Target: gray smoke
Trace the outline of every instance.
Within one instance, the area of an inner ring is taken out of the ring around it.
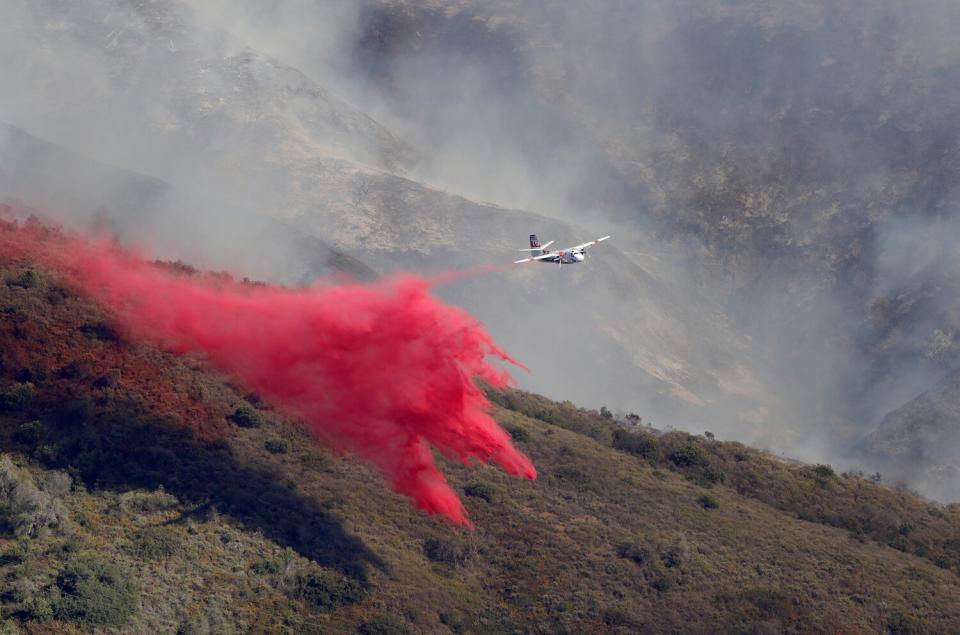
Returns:
[[[958,105],[960,101],[960,9],[947,0],[804,2],[580,2],[469,0],[454,4],[424,0],[308,1],[43,0],[2,4],[0,119],[77,154],[135,173],[132,180],[24,158],[24,150],[4,151],[5,172],[46,176],[16,179],[28,198],[57,209],[108,207],[133,239],[148,237],[162,253],[273,279],[299,283],[330,268],[303,262],[319,238],[385,272],[408,268],[429,271],[507,260],[533,231],[562,243],[615,234],[586,265],[559,272],[544,267],[456,284],[439,292],[477,313],[504,345],[535,369],[522,385],[590,406],[637,412],[658,424],[745,440],[802,458],[871,467],[861,441],[888,413],[935,384],[958,365],[957,244]],[[40,187],[70,174],[83,186]]]

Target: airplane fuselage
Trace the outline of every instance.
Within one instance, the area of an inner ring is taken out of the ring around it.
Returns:
[[[579,251],[563,250],[559,250],[553,253],[548,252],[543,255],[552,257],[547,257],[540,260],[537,262],[560,264],[576,264],[584,261],[585,257],[583,253]]]

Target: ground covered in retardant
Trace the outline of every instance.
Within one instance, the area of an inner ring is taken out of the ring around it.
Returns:
[[[356,458],[335,456],[234,379],[215,373],[200,356],[179,357],[147,344],[130,342],[91,301],[77,296],[37,263],[20,258],[0,266],[0,632],[69,633],[103,629],[131,632],[221,633],[225,632],[406,633],[594,632],[911,633],[960,631],[960,507],[936,505],[856,475],[835,473],[830,467],[790,464],[741,445],[680,433],[656,434],[637,424],[629,431],[609,417],[518,391],[491,391],[495,417],[538,468],[536,482],[513,478],[492,466],[473,469],[438,459],[476,527],[471,531],[417,510],[374,469]]]

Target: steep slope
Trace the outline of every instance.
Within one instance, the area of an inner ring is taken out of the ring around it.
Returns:
[[[743,632],[946,632],[960,625],[958,509],[939,506],[827,468],[787,464],[744,446],[678,433],[655,436],[641,427],[628,431],[601,414],[516,391],[496,395],[496,416],[537,464],[541,477],[535,482],[516,481],[493,469],[446,464],[444,469],[464,495],[477,529],[467,533],[416,512],[362,463],[330,455],[241,387],[209,372],[201,359],[180,358],[119,336],[102,311],[58,285],[56,274],[23,261],[3,263],[0,290],[0,445],[13,462],[0,461],[4,618],[33,632],[114,626],[121,631],[239,632],[288,629],[303,632],[496,632],[519,630],[539,632]]]

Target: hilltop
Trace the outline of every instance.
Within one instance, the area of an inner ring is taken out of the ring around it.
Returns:
[[[836,474],[829,466],[793,464],[739,444],[676,432],[655,433],[633,416],[621,424],[609,415],[519,391],[491,392],[496,417],[539,468],[539,480],[525,483],[486,466],[473,469],[443,461],[443,468],[465,500],[476,529],[468,532],[416,511],[365,464],[324,451],[298,427],[230,379],[212,372],[202,359],[180,357],[127,339],[98,308],[59,284],[57,274],[18,260],[0,268],[0,482],[2,611],[7,631],[65,632],[109,627],[124,632],[587,632],[945,632],[960,625],[960,508],[938,505],[853,474]]]

